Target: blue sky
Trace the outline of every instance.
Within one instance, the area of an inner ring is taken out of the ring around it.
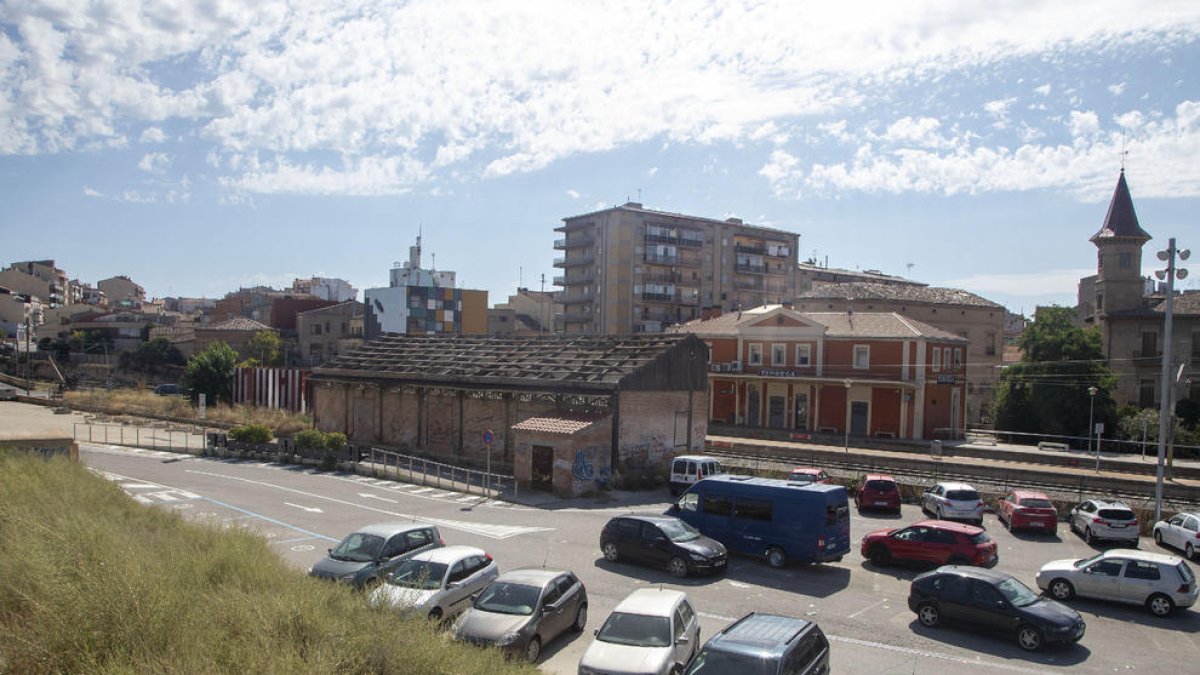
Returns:
[[[87,282],[126,273],[154,296],[219,296],[242,285],[288,286],[294,277],[343,277],[360,289],[387,284],[387,271],[423,230],[426,267],[456,271],[461,286],[488,290],[493,305],[522,285],[550,290],[560,218],[634,200],[651,208],[717,218],[731,217],[800,234],[800,256],[967,289],[1028,315],[1038,304],[1074,305],[1076,280],[1094,269],[1095,249],[1087,240],[1101,225],[1123,159],[1141,224],[1151,235],[1143,270],[1148,274],[1171,236],[1184,248],[1200,249],[1200,6],[1197,2],[930,2],[618,2],[514,1],[306,2],[6,0],[0,8],[0,262],[53,257],[71,276]],[[1196,257],[1184,288],[1200,288]]]

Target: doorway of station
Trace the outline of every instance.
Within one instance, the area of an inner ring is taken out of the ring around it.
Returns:
[[[553,492],[553,468],[554,448],[549,446],[543,446],[533,445],[532,449],[531,476],[531,487],[535,490],[547,492]]]

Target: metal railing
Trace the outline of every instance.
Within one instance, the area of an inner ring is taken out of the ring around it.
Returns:
[[[356,452],[358,465],[368,464],[371,475],[377,478],[403,480],[407,482],[464,492],[471,494],[474,489],[490,497],[506,493],[517,496],[518,487],[515,476],[494,473],[447,464],[423,458],[394,452],[372,447],[366,448],[358,447]]]
[[[168,423],[146,426],[110,423],[76,422],[73,426],[73,439],[79,442],[99,443],[188,453],[203,451],[205,447],[207,429],[194,426]]]

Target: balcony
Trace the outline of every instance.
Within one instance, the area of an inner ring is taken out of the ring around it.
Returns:
[[[594,298],[579,292],[562,291],[555,294],[554,301],[559,304],[566,305],[572,305],[590,302]]]
[[[578,286],[593,283],[595,279],[595,274],[590,270],[582,270],[581,273],[554,277],[554,285],[565,287]]]
[[[555,258],[553,266],[557,268],[565,268],[592,264],[594,260],[594,255],[590,252],[586,252],[581,254],[564,258]]]
[[[588,234],[569,237],[563,239],[559,239],[554,242],[554,250],[566,250],[576,248],[591,246],[595,241],[594,237]]]
[[[1142,367],[1147,366],[1160,366],[1162,361],[1162,353],[1157,350],[1152,352],[1138,351],[1133,352],[1133,359],[1134,365]]]
[[[761,279],[749,279],[745,280],[741,279],[735,279],[733,285],[736,290],[762,292],[764,291],[764,285]]]
[[[767,249],[762,244],[743,244],[739,243],[735,245],[735,252],[738,253],[754,255],[767,255]]]
[[[678,283],[683,281],[683,275],[675,271],[664,271],[656,270],[642,274],[640,278],[643,283],[654,283],[669,284]]]
[[[681,234],[674,236],[660,234],[646,233],[645,238],[645,242],[649,244],[659,244],[676,245],[697,248],[703,247],[704,243],[703,237],[698,234]]]
[[[644,262],[650,264],[692,268],[699,267],[700,261],[698,255],[693,255],[681,256],[677,254],[673,255],[661,255],[648,250],[644,255]]]
[[[761,274],[765,274],[767,270],[765,265],[757,265],[745,263],[739,263],[735,265],[735,271],[739,273]]]

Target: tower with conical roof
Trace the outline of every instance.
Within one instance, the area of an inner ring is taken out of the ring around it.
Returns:
[[[1122,168],[1105,220],[1100,230],[1089,239],[1098,249],[1097,276],[1095,282],[1095,313],[1100,319],[1110,314],[1139,310],[1144,306],[1144,282],[1141,271],[1142,248],[1152,237],[1140,227]]]

